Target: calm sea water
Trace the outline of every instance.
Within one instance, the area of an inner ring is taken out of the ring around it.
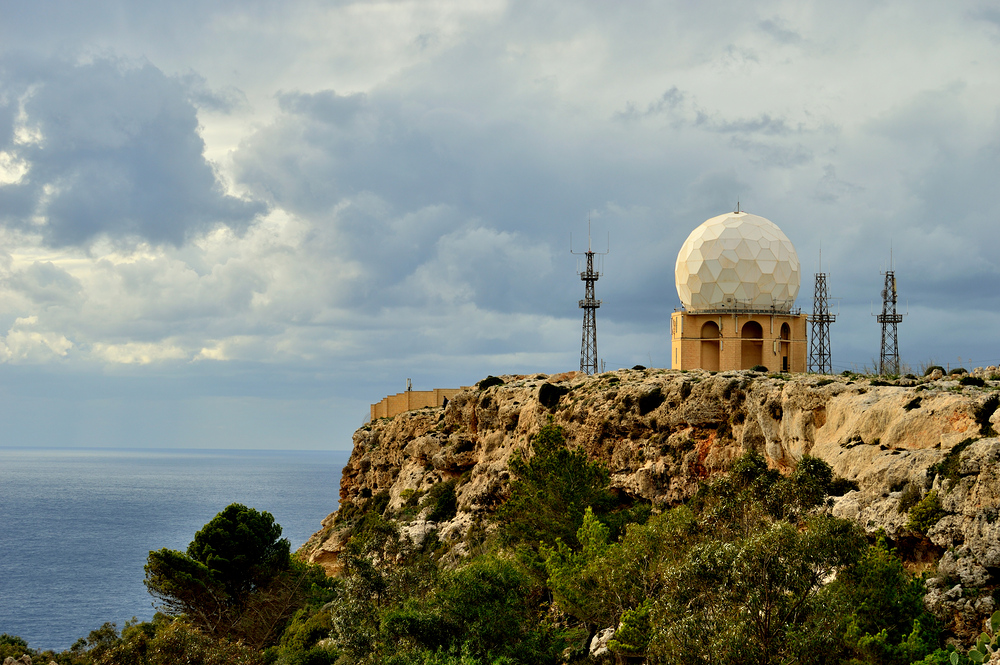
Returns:
[[[197,530],[228,504],[237,502],[272,513],[295,550],[320,528],[320,521],[338,506],[340,473],[350,453],[299,451],[82,450],[78,449],[43,450],[0,448],[0,632],[21,636],[34,648],[62,650],[108,620],[121,625],[132,616],[149,620],[155,611],[143,583],[143,567],[149,551],[163,547],[184,550]]]

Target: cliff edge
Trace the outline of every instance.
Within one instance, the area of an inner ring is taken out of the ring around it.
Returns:
[[[416,542],[432,531],[457,554],[508,492],[508,462],[513,452],[526,450],[531,439],[550,418],[565,430],[567,442],[607,465],[611,476],[611,489],[625,500],[648,500],[655,505],[676,504],[693,495],[700,481],[726,471],[731,461],[751,449],[762,453],[770,466],[788,472],[808,453],[829,463],[836,474],[857,483],[858,489],[829,501],[832,514],[857,520],[871,535],[883,530],[914,568],[938,568],[939,575],[929,583],[928,604],[961,622],[964,614],[971,621],[994,607],[990,591],[1000,585],[1000,438],[1000,376],[992,368],[969,375],[886,381],[860,376],[768,375],[747,371],[720,372],[632,369],[590,376],[575,372],[557,375],[501,376],[459,393],[444,407],[426,408],[371,422],[354,433],[352,454],[342,473],[340,506],[302,548],[303,555],[335,574],[339,571],[338,557],[349,535],[346,517],[374,502],[396,518],[402,530]],[[448,482],[455,495],[454,509],[443,516],[425,500],[437,486]],[[916,531],[910,518],[912,508],[926,498],[936,504],[931,520]]]

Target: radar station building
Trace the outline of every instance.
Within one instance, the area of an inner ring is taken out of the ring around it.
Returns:
[[[800,285],[800,267],[795,247],[778,226],[763,217],[738,211],[711,218],[692,231],[678,254],[675,270],[676,289],[683,307],[671,316],[672,369],[745,370],[761,365],[774,372],[806,372],[807,365],[806,315],[793,308]]]

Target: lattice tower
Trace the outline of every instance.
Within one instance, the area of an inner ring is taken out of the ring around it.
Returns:
[[[898,332],[897,327],[904,317],[896,312],[897,298],[896,282],[893,271],[891,269],[884,273],[885,281],[882,293],[883,304],[881,313],[876,317],[881,326],[881,347],[879,367],[879,375],[898,375],[900,367],[898,349]]]
[[[809,372],[825,374],[832,374],[832,365],[830,335],[830,324],[836,320],[836,316],[830,313],[828,301],[827,274],[819,271],[815,276],[815,285],[813,303],[813,312],[810,318],[811,325],[810,344],[808,367]]]
[[[586,256],[586,270],[579,273],[581,280],[585,282],[585,298],[579,301],[579,305],[584,311],[582,334],[580,371],[589,374],[596,374],[598,370],[596,311],[601,305],[601,301],[595,298],[595,284],[602,273],[594,270],[594,256],[607,254],[609,252],[599,253],[593,252],[588,231],[588,250],[582,253],[572,252]]]

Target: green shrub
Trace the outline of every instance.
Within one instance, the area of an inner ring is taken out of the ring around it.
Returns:
[[[751,371],[765,373],[769,370],[766,366],[758,364],[750,368]]]
[[[918,503],[909,510],[909,520],[905,528],[924,534],[940,520],[946,513],[942,507],[936,490],[932,490]]]
[[[992,661],[992,655],[1000,650],[1000,643],[997,638],[1000,638],[1000,611],[996,611],[991,617],[990,622],[990,634],[985,633],[981,633],[976,643],[976,646],[970,649],[967,655],[972,662],[977,663]]]
[[[457,479],[452,479],[447,481],[436,483],[427,493],[427,501],[432,507],[428,517],[428,521],[440,522],[447,521],[453,518],[457,513],[457,498],[455,489],[457,484]]]
[[[976,377],[969,375],[967,375],[962,377],[959,381],[960,385],[966,386],[970,386],[985,387],[985,380],[980,377]]]
[[[945,368],[939,365],[930,365],[924,370],[923,376],[928,376],[936,370],[940,370],[944,375],[945,371]]]
[[[964,368],[958,367],[960,368],[955,368],[951,370],[948,372],[949,376],[952,376],[960,374],[966,374],[968,373],[966,369]]]
[[[500,527],[501,542],[509,546],[525,545],[535,551],[540,541],[553,546],[557,538],[574,547],[578,545],[576,533],[582,523],[586,508],[592,507],[595,513],[602,514],[613,504],[613,498],[608,490],[609,472],[598,462],[591,461],[584,451],[567,449],[564,431],[550,420],[531,441],[532,457],[526,458],[518,453],[513,454],[508,466],[513,478],[509,496],[493,515]]]

